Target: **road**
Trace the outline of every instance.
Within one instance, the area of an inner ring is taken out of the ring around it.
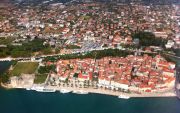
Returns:
[[[26,60],[41,59],[42,58],[56,56],[65,55],[67,54],[52,54],[50,55],[44,55],[32,57],[22,58],[24,57],[14,58],[9,57],[5,58],[0,58],[0,61],[6,61],[19,60],[17,61]],[[123,48],[122,49],[116,48],[95,48],[97,49],[93,49],[85,50],[87,51],[80,49],[82,50],[74,51],[73,54],[81,53],[90,52],[98,50],[113,49],[117,49],[127,51],[133,52],[146,53],[157,54],[157,52],[152,52],[140,50],[127,49]],[[163,53],[163,54],[173,57],[178,58],[180,61],[180,57],[173,55],[165,53]]]

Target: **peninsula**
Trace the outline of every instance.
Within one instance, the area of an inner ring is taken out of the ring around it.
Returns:
[[[121,95],[125,95],[131,97],[157,97],[176,96],[174,92],[175,76],[175,63],[169,62],[165,60],[162,56],[158,55],[154,57],[149,56],[146,54],[142,56],[129,55],[126,57],[105,57],[98,59],[87,58],[83,59],[76,58],[76,59],[63,60],[61,59],[56,62],[39,62],[22,61],[17,63],[9,72],[12,75],[17,75],[10,78],[9,84],[4,87],[13,88],[23,88],[29,90],[34,90],[42,92],[50,92],[66,90],[68,92],[72,92],[79,91],[89,93],[98,93],[117,96]]]

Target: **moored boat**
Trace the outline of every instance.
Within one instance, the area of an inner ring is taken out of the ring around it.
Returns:
[[[43,92],[44,87],[42,86],[33,86],[29,89],[32,90],[34,90],[38,92]]]
[[[63,93],[68,93],[72,91],[65,89],[64,89],[60,89],[60,92]]]
[[[31,88],[26,88],[26,90],[31,90]]]
[[[127,99],[131,98],[130,97],[125,95],[119,95],[118,98]]]
[[[73,93],[80,94],[88,94],[88,92],[81,90],[76,90],[74,91],[73,92]]]
[[[44,87],[43,92],[56,92],[56,90],[54,89],[45,89]]]
[[[43,89],[45,88],[41,87],[37,87],[36,86],[35,91],[39,92],[43,92]]]

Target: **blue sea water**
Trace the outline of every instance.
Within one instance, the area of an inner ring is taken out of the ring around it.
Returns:
[[[123,99],[120,99],[114,96],[108,96],[99,94],[95,94],[81,95],[69,93],[70,94],[62,94],[58,92],[52,93],[43,93],[32,91],[28,91],[20,89],[7,90],[1,89],[0,90],[0,113],[180,113],[180,100],[175,97],[165,98],[131,98],[127,100]]]

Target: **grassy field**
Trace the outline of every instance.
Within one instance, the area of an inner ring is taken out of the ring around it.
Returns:
[[[44,83],[47,77],[47,74],[38,74],[35,76],[34,83],[39,84]]]
[[[15,66],[13,70],[10,72],[11,76],[18,76],[22,74],[22,73],[27,74],[33,74],[37,68],[38,67],[38,63],[36,62],[18,62]]]

